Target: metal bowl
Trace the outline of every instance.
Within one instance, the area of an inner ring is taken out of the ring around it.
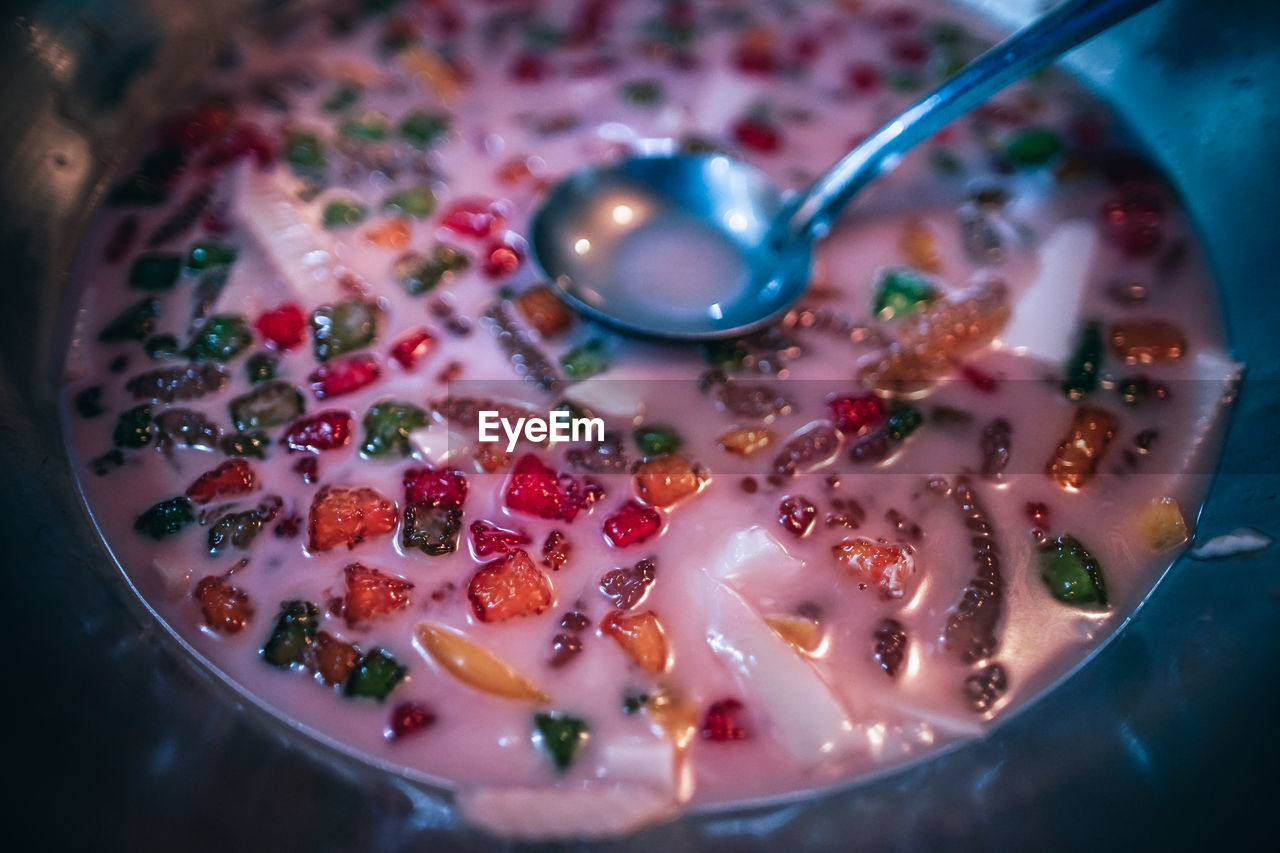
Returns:
[[[0,301],[0,540],[6,572],[9,700],[16,744],[14,821],[39,832],[43,846],[105,849],[350,848],[487,848],[494,841],[458,824],[444,798],[301,738],[193,664],[122,584],[79,502],[58,433],[55,396],[67,270],[88,218],[114,166],[161,110],[198,74],[236,17],[281,4],[179,1],[48,0],[17,5],[0,37]],[[1251,557],[1206,564],[1181,559],[1119,636],[1057,689],[977,742],[862,785],[781,804],[695,813],[620,841],[622,848],[662,849],[1003,847],[1044,848],[1221,844],[1261,832],[1280,756],[1280,584],[1274,548]],[[1280,239],[1272,198],[1280,183],[1280,6],[1270,0],[1168,1],[1075,54],[1069,64],[1118,108],[1180,189],[1212,256],[1236,356],[1251,365],[1227,438],[1222,465],[1197,527],[1204,537],[1247,525],[1276,531],[1280,489],[1280,395],[1276,380],[1280,302],[1273,253]],[[1029,16],[1040,0],[988,0],[971,4],[1007,24]]]

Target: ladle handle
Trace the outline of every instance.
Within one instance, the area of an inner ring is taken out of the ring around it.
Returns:
[[[816,181],[788,209],[776,237],[789,242],[812,241],[824,236],[849,200],[881,171],[895,164],[899,155],[1014,82],[1045,65],[1076,46],[1159,0],[1068,0],[982,54],[937,88],[904,110],[844,156]]]

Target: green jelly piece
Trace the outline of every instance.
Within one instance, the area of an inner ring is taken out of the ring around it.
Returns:
[[[183,261],[181,255],[170,253],[149,253],[138,256],[131,266],[128,282],[131,287],[144,290],[159,291],[167,290],[173,287],[177,281],[181,270]]]
[[[1101,569],[1097,561],[1083,545],[1072,536],[1064,534],[1054,539],[1043,542],[1039,549],[1040,576],[1049,591],[1059,601],[1074,606],[1107,606],[1107,596]]]
[[[411,431],[427,424],[429,420],[427,413],[422,409],[412,404],[394,401],[388,401],[373,405],[365,415],[362,422],[365,430],[365,439],[360,451],[366,456],[375,457],[391,454],[408,455],[410,449],[408,437]]]
[[[886,75],[886,85],[893,91],[900,93],[909,93],[917,91],[924,86],[924,79],[922,75],[914,71],[902,70],[895,70]]]
[[[367,653],[350,673],[344,687],[344,692],[346,696],[371,698],[381,701],[402,681],[407,673],[407,668],[397,662],[393,656],[379,647]]]
[[[257,384],[277,378],[279,367],[279,359],[267,352],[260,352],[250,356],[246,363],[246,374],[251,384]]]
[[[243,318],[237,315],[215,315],[207,320],[196,333],[184,353],[191,361],[215,361],[224,363],[252,345],[252,332]]]
[[[534,741],[545,750],[558,770],[565,771],[571,764],[577,752],[590,737],[588,725],[581,719],[567,714],[555,712],[536,714],[534,719],[535,729]]]
[[[420,186],[403,190],[388,197],[384,202],[384,206],[388,211],[398,214],[415,218],[425,218],[431,215],[436,206],[436,199],[432,190],[426,186]]]
[[[912,407],[903,405],[894,407],[887,418],[887,430],[889,437],[896,441],[902,441],[914,432],[922,422],[923,418],[919,411]]]
[[[401,257],[395,264],[394,273],[399,281],[410,295],[420,295],[436,288],[470,266],[470,259],[464,252],[447,244],[440,243],[434,247],[430,256],[425,256],[413,253]]]
[[[358,300],[344,302],[323,306],[315,311],[310,320],[315,358],[322,361],[368,347],[376,339],[382,311],[375,303]]]
[[[674,451],[682,445],[682,439],[675,429],[670,426],[661,424],[646,424],[637,428],[633,434],[636,444],[645,456],[655,456],[669,453]]]
[[[1046,165],[1056,158],[1062,151],[1062,143],[1057,133],[1048,129],[1040,128],[1026,131],[1015,137],[1007,146],[1006,153],[1009,159],[1016,165],[1026,168],[1034,168]]]
[[[147,339],[144,343],[144,349],[150,358],[157,360],[176,358],[180,351],[180,343],[175,335],[168,333],[163,333]]]
[[[151,409],[149,405],[139,405],[123,412],[118,417],[113,432],[113,443],[118,448],[140,448],[149,444],[153,437],[155,429],[151,417]]]
[[[1065,369],[1065,378],[1061,387],[1069,399],[1078,400],[1098,387],[1101,364],[1103,356],[1103,339],[1100,325],[1094,321],[1086,321],[1080,329],[1074,349]]]
[[[361,98],[362,90],[358,87],[346,85],[338,88],[323,102],[322,107],[326,112],[333,113],[340,112],[354,105]]]
[[[364,220],[368,212],[367,206],[355,201],[346,199],[338,199],[325,204],[322,215],[323,226],[330,229],[346,227],[358,224]]]
[[[247,549],[265,524],[262,518],[255,510],[241,512],[224,514],[215,521],[208,534],[208,547],[211,554],[215,554],[227,546],[242,549]]]
[[[1155,382],[1144,376],[1125,378],[1116,384],[1116,391],[1124,403],[1135,407],[1151,399],[1164,399],[1168,394],[1168,389],[1160,383]]]
[[[365,142],[375,142],[383,140],[388,136],[390,125],[387,115],[377,111],[368,111],[359,116],[348,119],[339,124],[339,133],[349,139]]]
[[[215,267],[232,265],[237,257],[237,249],[231,245],[210,241],[194,243],[189,249],[186,261],[187,268],[194,271],[202,271]]]
[[[398,131],[400,136],[417,147],[428,147],[440,141],[447,133],[449,129],[449,118],[445,115],[439,113],[423,112],[413,112],[403,118],[399,125]]]
[[[560,358],[560,363],[567,377],[575,379],[582,379],[597,375],[605,371],[609,366],[604,342],[598,339],[593,339],[573,349]]]
[[[745,347],[739,340],[715,340],[704,344],[702,348],[703,355],[709,364],[726,371],[736,371],[742,369],[747,353]]]
[[[220,447],[223,453],[229,456],[242,457],[250,457],[260,459],[266,458],[266,448],[270,443],[268,438],[262,431],[256,431],[234,433],[221,438]]]
[[[73,405],[77,412],[82,418],[89,419],[99,416],[106,411],[101,402],[102,387],[95,385],[81,390],[73,396]]]
[[[327,161],[325,144],[315,132],[300,130],[293,130],[286,135],[283,148],[284,156],[296,174],[307,176],[315,174],[324,169]]]
[[[192,505],[186,497],[177,497],[157,503],[138,516],[133,525],[135,531],[151,538],[159,540],[176,533],[194,520]]]
[[[125,309],[103,328],[98,336],[100,341],[109,343],[144,340],[153,331],[160,312],[160,304],[156,299],[145,298]]]
[[[438,556],[456,552],[461,528],[461,512],[455,509],[433,506],[426,502],[418,501],[409,504],[405,509],[404,516],[403,543],[406,548],[417,548],[429,556]]]
[[[240,432],[253,429],[276,426],[291,422],[303,414],[305,406],[302,392],[291,384],[281,381],[271,381],[259,385],[251,391],[232,400],[229,405],[232,422],[236,430]]]
[[[271,634],[261,650],[262,657],[269,663],[280,668],[304,665],[308,651],[314,641],[320,619],[319,608],[313,603],[301,600],[283,602]]]
[[[931,167],[940,175],[953,176],[963,171],[963,164],[959,157],[949,148],[939,146],[931,148],[928,154]]]
[[[622,95],[625,101],[632,104],[644,106],[655,105],[663,99],[663,89],[660,83],[654,80],[637,80],[623,84]]]
[[[568,400],[562,400],[550,410],[553,413],[560,411],[566,412],[572,420],[580,419],[584,418],[589,419],[595,416],[592,411],[573,402]]]
[[[940,290],[928,276],[906,267],[896,267],[883,270],[879,273],[875,284],[872,310],[876,317],[882,320],[888,320],[912,314],[933,301],[939,296]]]

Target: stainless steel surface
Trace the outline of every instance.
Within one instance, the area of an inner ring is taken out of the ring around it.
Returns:
[[[482,849],[491,841],[456,826],[444,805],[426,792],[318,751],[232,701],[232,693],[190,665],[126,597],[75,496],[56,428],[53,376],[65,273],[89,207],[132,137],[208,54],[218,27],[234,18],[226,4],[61,1],[17,8],[0,34],[0,300],[0,518],[9,668],[11,818],[17,843],[52,849]],[[1053,693],[982,740],[947,756],[848,791],[782,807],[691,816],[617,845],[642,850],[724,849],[1098,849],[1256,846],[1268,831],[1280,751],[1280,563],[1274,548],[1257,556],[1216,563],[1179,562],[1118,639]],[[1275,329],[1280,327],[1274,196],[1280,181],[1280,7],[1271,0],[1170,0],[1074,53],[1070,64],[1119,107],[1181,189],[1214,258],[1236,355],[1250,364],[1216,483],[1197,527],[1207,537],[1247,524],[1277,533],[1280,504],[1280,396]],[[986,1],[994,15],[1025,8],[1032,0]]]

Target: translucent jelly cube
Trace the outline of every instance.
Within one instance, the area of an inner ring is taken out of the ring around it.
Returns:
[[[1136,529],[1143,543],[1153,551],[1163,551],[1185,543],[1189,536],[1188,527],[1177,501],[1170,497],[1154,498],[1140,510],[1136,519]]]

